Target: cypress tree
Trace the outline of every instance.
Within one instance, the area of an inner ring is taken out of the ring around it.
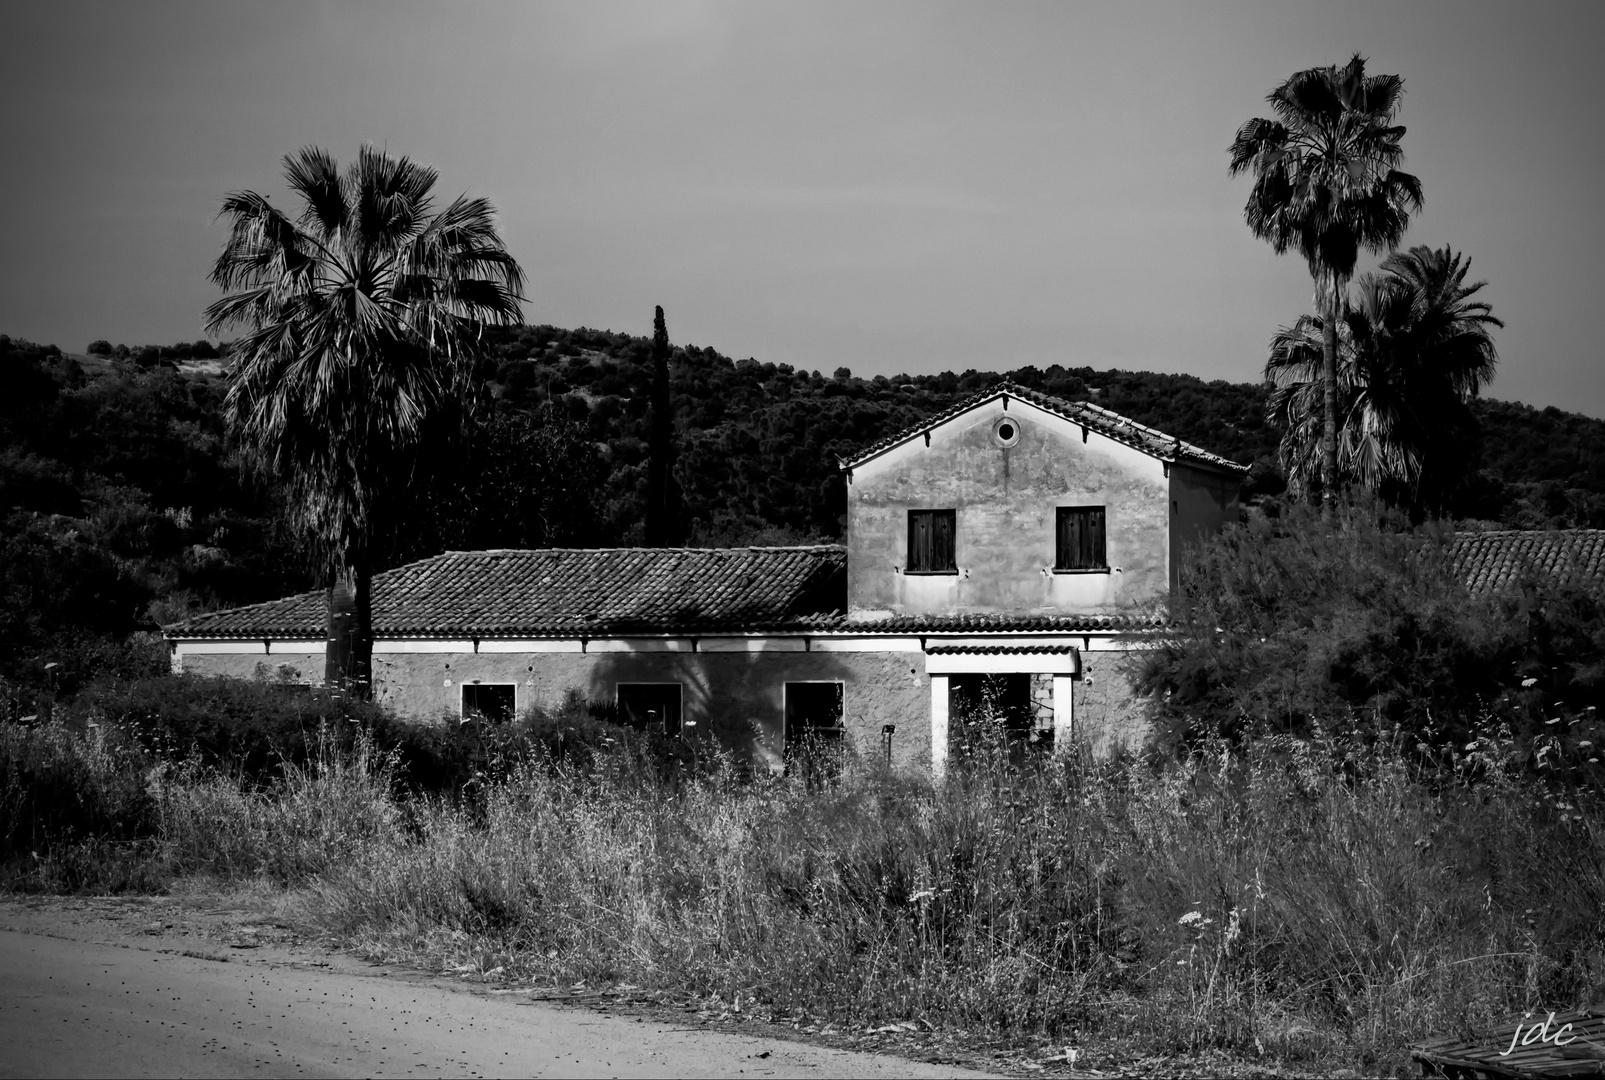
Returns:
[[[673,478],[674,450],[672,435],[673,420],[669,381],[669,363],[670,349],[663,308],[656,306],[652,352],[653,376],[651,395],[647,506],[645,529],[646,545],[653,547],[673,546],[681,542]]]

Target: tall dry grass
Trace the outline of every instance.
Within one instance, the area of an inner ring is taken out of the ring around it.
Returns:
[[[1431,771],[1393,744],[1271,739],[1242,751],[1216,745],[1184,762],[1013,761],[1002,751],[978,755],[943,781],[862,767],[821,791],[795,780],[749,781],[717,764],[673,790],[628,758],[604,758],[587,771],[521,762],[470,811],[438,801],[396,807],[381,762],[355,763],[292,776],[275,799],[196,788],[166,834],[176,864],[215,872],[264,873],[305,884],[310,917],[370,954],[545,984],[633,984],[713,996],[765,1013],[867,1023],[906,1019],[1011,1038],[1101,1039],[1157,1053],[1212,1049],[1291,1062],[1399,1063],[1408,1039],[1483,1026],[1517,1010],[1578,1005],[1605,989],[1605,848],[1593,826],[1595,806],[1520,778]]]
[[[836,783],[752,779],[724,760],[667,780],[649,759],[626,752],[596,755],[581,765],[519,757],[467,799],[418,798],[396,783],[394,760],[365,741],[324,748],[270,783],[189,767],[147,766],[136,791],[101,736],[49,730],[5,752],[40,769],[100,768],[108,806],[120,800],[155,816],[147,862],[169,873],[267,880],[296,888],[309,921],[371,955],[555,986],[629,984],[719,998],[748,1012],[864,1024],[910,1019],[990,1037],[1123,1047],[1129,1053],[1225,1052],[1263,1060],[1372,1070],[1400,1065],[1409,1039],[1481,1027],[1517,1011],[1583,1005],[1605,990],[1605,856],[1595,795],[1503,766],[1498,736],[1441,765],[1392,739],[1270,737],[1243,748],[1211,743],[1187,758],[1100,763],[1025,757],[996,745],[953,767],[945,781],[853,763]]]

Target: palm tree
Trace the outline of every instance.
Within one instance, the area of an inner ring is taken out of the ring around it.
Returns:
[[[1337,485],[1337,329],[1343,301],[1361,248],[1376,252],[1396,246],[1408,225],[1410,213],[1423,205],[1419,179],[1396,168],[1404,161],[1400,141],[1406,129],[1393,123],[1404,90],[1399,75],[1365,76],[1365,60],[1356,54],[1345,67],[1312,68],[1295,74],[1267,95],[1277,119],[1255,118],[1242,125],[1229,149],[1231,176],[1251,171],[1256,180],[1245,208],[1245,219],[1256,237],[1269,241],[1278,255],[1294,248],[1305,257],[1313,280],[1323,346],[1323,424],[1321,441],[1323,493],[1329,503]]]
[[[1465,283],[1470,261],[1448,247],[1435,250],[1420,246],[1386,259],[1380,275],[1364,275],[1334,332],[1337,340],[1337,396],[1340,423],[1337,475],[1342,482],[1356,483],[1414,511],[1442,508],[1473,460],[1477,426],[1468,404],[1493,376],[1498,357],[1489,329],[1503,326],[1486,302],[1472,298],[1487,282]],[[1294,491],[1310,491],[1320,473],[1315,429],[1322,421],[1326,324],[1320,316],[1305,316],[1273,337],[1265,375],[1273,385],[1267,419],[1282,430],[1281,463]]]
[[[316,553],[328,583],[326,681],[362,697],[371,692],[371,570],[397,492],[407,484],[414,460],[433,433],[457,428],[476,405],[482,326],[515,323],[521,318],[522,271],[499,239],[488,201],[460,196],[436,214],[431,195],[438,174],[428,168],[365,146],[344,174],[327,152],[309,147],[285,158],[285,178],[303,206],[294,221],[253,191],[230,193],[221,208],[232,229],[210,279],[228,294],[205,310],[207,330],[244,329],[232,347],[224,414],[253,464],[281,484],[294,524]]]

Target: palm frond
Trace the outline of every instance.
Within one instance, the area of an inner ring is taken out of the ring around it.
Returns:
[[[326,152],[308,147],[286,158],[286,178],[302,203],[299,226],[252,191],[232,193],[221,211],[231,219],[230,235],[211,277],[227,294],[207,308],[208,327],[241,326],[245,331],[234,346],[224,413],[251,462],[285,487],[299,526],[324,553],[331,568],[349,564],[372,546],[381,506],[414,471],[413,460],[444,419],[460,427],[469,421],[479,400],[480,327],[519,320],[524,276],[495,231],[490,203],[463,196],[435,214],[430,195],[438,176],[430,169],[365,146],[343,174]]]
[[[1389,256],[1378,274],[1368,274],[1356,281],[1337,327],[1338,356],[1339,478],[1417,507],[1432,508],[1446,499],[1466,467],[1476,436],[1475,421],[1466,404],[1493,375],[1496,355],[1488,329],[1502,325],[1485,302],[1472,297],[1485,283],[1465,284],[1469,263],[1450,249],[1415,248]],[[1272,337],[1264,374],[1271,386],[1266,419],[1283,433],[1279,456],[1292,491],[1309,492],[1316,482],[1323,400],[1321,381],[1323,319],[1307,315]]]
[[[308,146],[284,159],[286,180],[291,190],[301,196],[303,203],[302,225],[307,226],[315,225],[326,240],[331,240],[347,227],[349,210],[342,186],[337,163],[327,152],[319,148]]]

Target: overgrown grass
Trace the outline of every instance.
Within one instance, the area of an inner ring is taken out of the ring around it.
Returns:
[[[542,733],[578,733],[561,717],[531,719],[523,745],[492,737],[470,783],[430,795],[405,779],[397,746],[383,747],[369,728],[321,724],[303,753],[263,777],[190,756],[154,756],[118,726],[0,725],[0,819],[12,857],[2,873],[12,889],[145,890],[186,874],[294,888],[308,923],[375,957],[552,986],[630,984],[720,1000],[747,1013],[853,1025],[912,1019],[979,1038],[1098,1047],[1130,1055],[1216,1052],[1317,1071],[1397,1068],[1410,1038],[1478,1029],[1520,1010],[1585,1005],[1605,991],[1605,842],[1596,829],[1602,798],[1565,759],[1577,740],[1548,743],[1554,769],[1533,772],[1531,744],[1494,727],[1444,757],[1395,731],[1205,741],[1186,756],[1101,762],[1022,755],[1005,743],[981,746],[941,781],[852,761],[837,782],[758,778],[708,751],[693,770],[664,770],[650,748],[626,738],[559,757]]]
[[[1242,749],[1216,742],[1185,761],[1010,760],[1005,752],[981,753],[943,780],[858,766],[822,790],[793,779],[752,781],[722,760],[668,784],[649,761],[623,751],[576,765],[534,757],[512,762],[469,802],[410,796],[396,783],[393,760],[359,739],[354,748],[316,754],[266,786],[193,767],[147,771],[143,798],[158,822],[143,871],[266,880],[300,889],[308,921],[370,955],[551,986],[632,984],[720,999],[752,1013],[863,1025],[910,1018],[979,1036],[1180,1055],[1208,1049],[1309,1068],[1399,1066],[1409,1038],[1477,1029],[1520,1010],[1584,1005],[1605,989],[1605,858],[1593,795],[1546,786],[1513,770],[1430,765],[1390,740],[1358,741],[1272,738]],[[92,753],[93,739],[49,733]],[[76,847],[80,861],[114,848]]]

